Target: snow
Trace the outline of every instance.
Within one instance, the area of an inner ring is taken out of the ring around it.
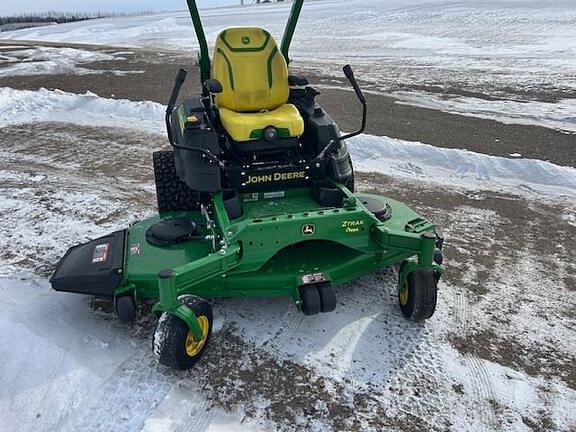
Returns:
[[[265,394],[240,400],[237,408],[227,413],[205,395],[251,386],[250,381],[231,383],[215,381],[223,387],[207,391],[206,361],[187,374],[168,371],[157,364],[151,344],[154,323],[151,317],[141,318],[135,327],[122,326],[109,311],[98,310],[98,304],[84,296],[52,292],[46,278],[29,273],[31,258],[52,265],[71,244],[117,229],[153,210],[153,179],[139,174],[141,164],[149,164],[150,153],[158,147],[159,135],[152,141],[138,129],[138,123],[129,123],[135,130],[115,132],[129,136],[130,148],[115,138],[99,153],[102,142],[95,142],[86,134],[80,142],[70,139],[78,132],[72,127],[63,147],[42,149],[50,143],[38,132],[38,143],[15,142],[2,148],[0,178],[2,193],[0,220],[4,235],[0,237],[0,354],[3,360],[0,382],[0,429],[16,432],[61,430],[65,432],[92,431],[128,432],[186,430],[229,431],[277,430],[279,425],[262,423],[270,403]],[[522,418],[545,408],[560,430],[570,430],[574,423],[575,392],[556,380],[536,377],[455,351],[447,341],[447,334],[455,329],[463,332],[470,321],[491,327],[494,315],[505,313],[511,323],[504,327],[526,329],[524,342],[561,341],[556,348],[563,353],[573,352],[573,330],[560,317],[549,323],[540,311],[564,300],[542,291],[543,277],[535,260],[525,260],[520,267],[511,269],[507,261],[492,271],[507,277],[479,305],[471,305],[462,287],[443,282],[438,312],[426,325],[404,321],[397,305],[395,270],[389,269],[376,276],[365,277],[338,290],[338,312],[305,318],[288,298],[238,299],[214,299],[214,333],[210,349],[228,349],[226,336],[233,334],[241,336],[245,358],[219,357],[213,371],[242,369],[250,377],[251,367],[259,368],[258,357],[273,358],[270,380],[280,376],[284,392],[293,384],[293,376],[282,375],[283,360],[311,371],[311,379],[321,378],[330,401],[354,401],[358,392],[368,392],[392,419],[417,416],[426,429],[452,423],[454,430],[489,431],[498,421],[492,409],[493,400],[503,404],[508,422],[498,430],[521,430]],[[496,211],[465,206],[452,213],[447,237],[452,244],[466,232],[462,245],[484,245],[491,251],[499,251],[495,231],[503,222]],[[107,104],[122,103],[122,116],[136,115],[148,106],[126,101],[100,100],[95,103],[95,126],[118,121],[112,109],[110,121],[105,117]],[[497,311],[493,307],[528,295],[531,299],[521,314],[510,316],[507,307]],[[129,168],[125,173],[117,170],[111,182],[100,162],[121,158]],[[370,148],[395,144],[375,137],[360,137],[356,144]],[[255,405],[255,420],[243,413],[243,404]],[[74,95],[45,92],[49,101]],[[467,263],[464,282],[479,270]],[[314,426],[319,431],[331,429],[319,420]],[[461,384],[464,395],[454,393],[451,386]],[[318,413],[324,412],[322,400],[315,405]],[[70,104],[70,117],[75,118],[75,104]],[[408,389],[418,389],[417,397]]]
[[[90,51],[72,48],[36,47],[29,47],[19,50],[12,50],[6,51],[6,46],[0,45],[0,65],[4,65],[0,70],[0,77],[13,76],[22,76],[50,74],[93,74],[102,73],[105,71],[88,69],[78,66],[83,64],[100,61],[107,61],[117,59],[118,56],[95,51]]]
[[[88,125],[118,127],[125,127],[160,133],[164,130],[162,119],[166,108],[160,104],[152,102],[134,102],[126,100],[106,99],[89,92],[83,95],[79,95],[56,90],[41,89],[36,91],[17,90],[5,87],[0,89],[0,127],[17,124],[31,123],[44,121],[67,122],[82,125]]]
[[[545,195],[549,197],[560,196],[574,197],[576,189],[576,168],[559,166],[550,162],[533,159],[512,159],[494,156],[458,149],[439,148],[431,145],[388,138],[363,135],[350,141],[351,152],[358,169],[363,171],[378,172],[399,177],[418,179],[479,190],[496,190],[520,194],[524,193]]]
[[[148,170],[150,154],[164,143],[163,105],[46,90],[29,91],[0,88],[0,129],[21,124],[46,128],[46,122],[61,123],[62,131],[53,126],[35,134],[38,143],[20,142],[0,147],[0,346],[0,430],[16,432],[33,430],[159,432],[175,430],[244,431],[277,429],[277,424],[261,423],[271,402],[261,394],[248,401],[256,407],[256,420],[248,417],[242,405],[227,413],[206,397],[208,380],[196,371],[209,367],[201,362],[191,373],[175,373],[157,365],[151,345],[153,323],[141,318],[137,327],[125,327],[88,297],[52,292],[46,278],[30,271],[46,272],[71,244],[121,228],[153,211],[153,181]],[[241,335],[245,357],[215,367],[250,371],[261,357],[274,359],[273,374],[284,378],[281,361],[290,361],[322,379],[331,402],[348,400],[354,409],[358,392],[366,391],[391,419],[416,418],[428,429],[452,426],[454,430],[527,430],[525,419],[544,411],[561,431],[575,428],[576,392],[556,377],[536,376],[455,350],[448,341],[450,334],[473,335],[474,327],[492,329],[497,321],[499,335],[515,335],[526,349],[551,344],[568,359],[574,351],[573,321],[561,314],[559,305],[570,305],[574,298],[558,280],[571,276],[570,264],[536,254],[539,240],[528,221],[521,237],[534,243],[527,256],[527,250],[502,250],[496,231],[510,228],[495,209],[480,209],[471,204],[459,206],[450,216],[446,234],[457,256],[450,266],[463,272],[459,286],[444,282],[437,313],[426,325],[404,322],[397,306],[395,270],[389,269],[338,290],[339,312],[306,318],[289,299],[215,299],[214,348],[229,334]],[[443,0],[393,2],[360,0],[352,2],[328,0],[307,3],[292,55],[315,60],[317,69],[330,71],[348,60],[384,90],[398,91],[405,84],[448,83],[452,80],[489,92],[496,86],[529,89],[548,86],[558,92],[575,90],[576,12],[572,1],[511,0],[450,2]],[[511,159],[363,134],[349,142],[356,169],[444,186],[470,189],[471,202],[484,190],[571,202],[558,216],[558,225],[576,226],[576,169],[510,154]],[[4,33],[0,37],[182,49],[195,46],[187,13],[166,13],[147,16],[98,20]],[[574,99],[544,102],[505,97],[494,102],[472,97],[438,97],[433,94],[397,92],[403,102],[508,122],[537,125],[575,132]],[[0,75],[40,73],[83,73],[81,64],[120,55],[61,48],[33,48],[1,53],[6,64]],[[278,35],[289,5],[270,6],[205,10],[209,41],[224,26],[259,21]],[[480,271],[494,273],[498,280],[487,280],[488,292],[473,305],[464,283],[472,284]],[[106,142],[66,132],[67,123],[127,137]],[[505,254],[492,269],[483,269],[469,254]],[[102,162],[121,159],[124,166],[104,167]],[[326,400],[313,404],[318,413],[326,413]],[[295,384],[286,375],[282,391]],[[320,420],[312,429],[329,430]],[[229,383],[221,382],[223,392],[233,390]],[[452,391],[455,385],[462,386],[462,395]],[[249,381],[235,383],[239,388],[251,385]],[[559,255],[571,256],[559,245]],[[306,422],[297,418],[293,428]]]
[[[3,359],[0,380],[0,429],[8,431],[45,430],[56,430],[64,419],[78,407],[80,401],[86,398],[112,374],[121,362],[134,352],[129,342],[118,333],[118,325],[114,323],[95,325],[99,320],[85,309],[85,299],[72,295],[54,296],[47,282],[31,275],[21,275],[21,279],[14,279],[14,273],[0,265],[0,329],[0,354]]]
[[[576,9],[572,0],[489,1],[407,0],[400,3],[395,0],[357,0],[353,2],[342,0],[306,1],[292,48],[292,55],[296,65],[334,74],[341,74],[341,65],[351,63],[355,68],[357,77],[386,92],[411,89],[415,86],[440,88],[449,94],[453,87],[495,96],[505,101],[493,103],[465,97],[442,101],[432,95],[415,96],[444,109],[514,122],[550,125],[566,129],[564,122],[574,108],[574,100],[560,96],[560,102],[522,104],[538,98],[538,92],[573,93],[576,89]],[[95,20],[1,33],[0,38],[12,40],[24,39],[137,47],[167,48],[187,51],[198,48],[188,13],[183,11],[139,16]],[[283,32],[290,3],[253,7],[233,7],[202,10],[202,15],[208,41],[211,45],[219,31],[228,26],[243,25],[258,25],[266,27],[279,40]],[[573,126],[565,130],[574,130],[574,118],[566,120]],[[411,95],[408,100],[415,103]]]
[[[15,432],[30,430],[164,432],[176,430],[240,431],[274,429],[273,425],[263,427],[239,411],[227,412],[211,405],[202,388],[204,378],[195,374],[169,372],[156,365],[149,342],[117,322],[111,315],[92,311],[85,297],[51,292],[47,282],[37,277],[8,271],[0,280],[0,329],[0,353],[3,357],[3,373],[0,377],[0,427]],[[511,426],[503,430],[517,430],[518,413],[536,412],[544,404],[540,390],[546,387],[547,406],[557,426],[565,430],[570,428],[576,394],[562,386],[494,363],[460,354],[442,340],[446,330],[457,323],[449,314],[450,302],[442,302],[436,316],[425,326],[404,322],[394,303],[394,274],[388,273],[381,279],[364,278],[338,292],[340,308],[338,313],[305,318],[288,299],[228,299],[215,301],[215,314],[221,323],[214,330],[219,338],[225,323],[232,324],[244,340],[254,342],[258,349],[282,359],[289,359],[310,368],[334,384],[348,382],[352,390],[385,394],[380,400],[389,415],[400,415],[403,409],[417,412],[418,399],[401,397],[396,391],[407,388],[406,381],[423,374],[431,379],[428,385],[438,385],[442,400],[432,399],[434,413],[427,426],[438,425],[447,412],[455,430],[483,431],[494,419],[489,406],[495,401],[506,406]],[[451,383],[460,383],[467,397],[457,398],[450,390]],[[445,285],[443,298],[450,298],[453,288]],[[266,409],[267,401],[261,401],[261,409]],[[320,422],[317,430],[328,430]]]
[[[567,213],[562,216],[562,219],[571,225],[576,226],[576,212],[572,213]]]
[[[175,385],[156,408],[150,418],[146,420],[141,432],[170,432],[180,430],[202,430],[208,432],[247,432],[261,430],[253,421],[246,420],[244,414],[240,411],[228,413],[216,407],[210,407],[202,393],[196,386],[185,382]],[[192,423],[194,427],[190,429]]]
[[[393,0],[360,0],[353,2],[331,0],[305,3],[294,44],[294,56],[338,63],[353,59],[366,58],[373,64],[393,56],[394,60],[425,62],[427,66],[491,70],[506,72],[510,69],[517,73],[522,69],[541,70],[557,75],[559,69],[574,69],[573,57],[576,50],[575,31],[572,25],[576,12],[571,1],[563,0],[553,2],[537,1],[524,2],[505,0],[496,5],[486,1],[466,1],[455,4],[445,0],[435,0],[424,3],[416,0],[403,1],[401,6]],[[105,19],[3,33],[2,38],[115,45],[182,48],[198,47],[191,28],[189,14],[183,11],[140,16]],[[208,40],[213,41],[220,29],[231,26],[254,25],[264,26],[280,39],[291,4],[279,4],[271,6],[206,9],[201,12]]]
[[[555,102],[504,100],[489,100],[471,97],[449,97],[426,93],[422,94],[411,92],[395,92],[391,95],[400,99],[397,103],[433,109],[466,116],[494,120],[507,124],[518,124],[539,126],[576,133],[576,99],[565,99]]]
[[[32,254],[42,261],[55,262],[71,244],[112,231],[152,210],[140,193],[152,194],[150,185],[117,172],[112,183],[92,167],[82,167],[57,154],[39,157],[16,145],[1,150],[6,169],[0,171],[0,184],[5,185],[0,216],[5,235],[0,241],[0,251],[12,251],[12,256],[0,259],[0,355],[5,359],[0,380],[0,427],[13,431],[159,431],[182,430],[239,431],[275,429],[274,425],[263,426],[240,411],[226,412],[210,403],[203,390],[204,381],[197,376],[167,372],[157,365],[149,339],[117,323],[112,314],[95,311],[85,297],[52,292],[46,279],[22,272]],[[292,360],[327,380],[328,390],[346,381],[349,393],[338,396],[352,398],[358,390],[383,394],[378,401],[392,417],[419,413],[429,427],[450,421],[456,430],[482,431],[497,421],[492,408],[494,401],[506,407],[511,431],[522,425],[519,416],[546,408],[559,428],[569,429],[573,423],[571,407],[576,403],[575,393],[559,383],[456,352],[446,341],[446,332],[470,322],[470,305],[460,287],[443,285],[443,299],[436,316],[426,326],[404,322],[396,306],[395,273],[389,269],[381,277],[365,277],[339,291],[339,313],[305,318],[289,299],[225,299],[215,301],[215,340],[230,331],[230,326],[256,349],[279,360]],[[498,189],[520,182],[567,193],[576,186],[574,170],[539,161],[500,158],[379,137],[361,136],[350,143],[358,168],[459,186],[466,183],[475,191],[483,187]],[[2,125],[27,124],[43,125],[37,121],[76,121],[85,126],[128,126],[131,134],[153,131],[161,139],[163,106],[46,90],[35,92],[0,89],[0,103]],[[525,343],[539,344],[539,338],[562,341],[556,347],[566,353],[572,349],[572,331],[558,319],[553,326],[537,314],[545,307],[540,298],[542,278],[536,261],[526,258],[519,268],[511,270],[506,262],[497,271],[510,279],[501,281],[508,290],[493,289],[483,302],[490,311],[474,318],[489,324],[493,304],[502,304],[508,296],[530,295],[538,313],[530,308],[510,318],[510,326],[526,329]],[[502,222],[495,211],[463,207],[450,216],[449,239],[469,230],[475,238],[463,241],[494,247],[495,230]],[[103,155],[107,158],[137,154],[146,161],[156,144],[139,137],[147,144],[127,154],[121,143],[110,142]],[[412,384],[434,389],[444,396],[425,395],[434,407],[433,415],[418,400],[400,393]],[[24,173],[10,170],[11,163],[29,160],[30,168]],[[264,399],[255,403],[261,420],[269,403]],[[462,281],[472,280],[478,269],[468,265]],[[462,385],[465,397],[453,396],[451,385]],[[25,113],[43,106],[42,117],[29,117]],[[101,155],[86,147],[97,167]],[[573,211],[561,216],[570,224],[575,222]],[[71,152],[79,143],[71,141],[67,145]],[[329,429],[320,422],[316,430]]]
[[[530,159],[512,159],[481,154],[459,149],[446,149],[416,142],[411,142],[385,137],[363,135],[349,141],[351,152],[358,169],[362,170],[468,188],[503,191],[533,195],[538,194],[551,198],[576,195],[576,168],[559,166],[549,162]],[[152,102],[136,102],[124,100],[102,98],[92,93],[82,95],[50,90],[29,91],[0,88],[0,127],[11,125],[41,122],[67,122],[81,125],[131,128],[145,132],[164,134],[164,105]]]

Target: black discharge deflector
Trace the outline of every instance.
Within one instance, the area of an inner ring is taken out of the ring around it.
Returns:
[[[115,290],[122,279],[125,235],[126,231],[122,230],[89,242],[70,248],[58,264],[50,282],[54,290],[113,298]]]

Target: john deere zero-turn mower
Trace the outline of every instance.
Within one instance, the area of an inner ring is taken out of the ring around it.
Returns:
[[[343,136],[333,120],[314,99],[320,94],[302,77],[288,75],[289,48],[304,0],[294,0],[280,50],[271,34],[260,28],[229,27],[217,36],[212,62],[195,0],[187,0],[200,47],[199,62],[203,94],[175,106],[186,72],[180,69],[166,111],[167,131],[172,150],[155,152],[153,158],[159,214],[108,236],[71,248],[60,261],[50,282],[55,290],[112,298],[120,321],[133,321],[138,304],[148,302],[159,319],[153,345],[160,363],[178,369],[188,369],[201,357],[210,339],[213,321],[212,310],[206,298],[242,296],[290,296],[306,316],[334,311],[338,303],[335,288],[382,268],[401,262],[398,286],[401,312],[408,318],[419,321],[429,318],[435,311],[443,240],[433,224],[398,201],[383,196],[354,193],[354,173],[346,141],[363,132],[366,121],[366,101],[349,65],[343,69],[364,109],[360,131]]]

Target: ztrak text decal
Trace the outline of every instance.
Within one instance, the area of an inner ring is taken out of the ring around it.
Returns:
[[[356,233],[361,231],[364,225],[364,220],[353,220],[351,221],[343,221],[342,223],[342,227],[346,233]]]

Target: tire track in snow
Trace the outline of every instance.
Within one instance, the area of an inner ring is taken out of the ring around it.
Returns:
[[[294,302],[290,302],[286,312],[278,323],[278,328],[275,333],[270,332],[268,337],[261,346],[268,351],[280,352],[281,350],[294,335],[300,327],[304,319],[304,314],[302,313]]]
[[[492,431],[495,423],[495,416],[493,410],[487,406],[489,400],[495,400],[495,391],[490,377],[481,360],[474,356],[470,355],[464,355],[464,362],[468,370],[471,381],[474,387],[474,395],[477,401],[476,409],[477,417],[480,422],[480,431]]]
[[[487,409],[486,401],[494,396],[493,388],[488,376],[481,362],[475,357],[468,354],[463,356],[463,362],[469,373],[473,394],[476,401],[475,409],[473,415],[477,420],[480,426],[479,430],[484,431],[487,425],[491,423],[493,416],[491,409]],[[469,326],[470,305],[464,290],[453,289],[453,319],[457,329],[464,333]]]
[[[203,396],[203,391],[202,382],[198,382],[196,377],[189,376],[181,380],[175,384],[145,421],[143,426],[140,432],[156,432],[159,430],[166,430],[182,432],[203,432],[209,428],[215,416],[215,413],[208,399]]]
[[[481,360],[474,356],[467,354],[463,356],[463,362],[469,373],[473,393],[476,403],[473,415],[477,420],[480,427],[479,431],[488,431],[492,430],[491,425],[495,423],[495,416],[493,411],[487,403],[490,399],[495,399],[495,391],[491,380]],[[470,325],[471,306],[465,290],[450,287],[452,292],[453,306],[453,320],[456,327],[460,333],[465,333]]]
[[[213,420],[215,415],[214,411],[210,409],[211,407],[209,400],[203,397],[201,393],[196,392],[190,402],[190,404],[187,408],[187,421],[182,430],[182,432],[201,432],[207,430]]]
[[[107,379],[93,396],[76,411],[75,415],[67,421],[64,430],[72,432],[91,432],[95,431],[104,432],[135,432],[141,429],[145,421],[174,385],[175,377],[173,373],[160,371],[154,358],[149,350],[139,350],[124,362],[111,377]]]
[[[433,431],[438,430],[444,430],[450,423],[450,419],[447,414],[450,410],[447,405],[445,397],[441,389],[441,383],[447,380],[441,353],[439,348],[428,343],[423,343],[408,361],[409,366],[403,369],[396,379],[393,385],[400,389],[407,389],[398,395],[395,403],[398,407],[400,413],[408,417],[415,417],[423,424],[427,425],[427,430]]]
[[[467,297],[465,291],[461,290],[452,289],[453,296],[452,294],[454,308],[453,309],[453,318],[455,323],[458,328],[463,329],[467,327],[469,323],[470,305]]]
[[[468,370],[472,386],[473,396],[476,400],[476,403],[473,415],[476,417],[480,426],[480,431],[489,431],[493,429],[491,425],[495,423],[495,416],[491,407],[487,404],[489,400],[495,399],[495,391],[491,380],[481,360],[474,356],[467,354],[463,356],[464,364]],[[464,333],[469,326],[470,305],[465,291],[453,290],[454,310],[454,322],[458,329]]]
[[[212,332],[215,333],[219,333],[223,328],[225,323],[225,319],[221,316],[218,316],[213,322]]]
[[[393,336],[389,337],[390,369],[397,371],[379,385],[387,395],[392,388],[394,399],[392,410],[396,410],[398,418],[418,419],[417,425],[426,425],[425,431],[445,430],[451,421],[446,414],[450,413],[440,384],[447,379],[442,354],[439,347],[434,342],[433,327],[425,324],[408,321],[403,317],[399,309],[397,295],[397,283],[399,268],[398,265],[377,274],[376,278],[364,280],[358,283],[365,291],[372,291],[377,283],[382,293],[382,307],[386,309],[378,319],[383,321]],[[365,297],[366,293],[360,292],[352,298],[359,299]],[[381,403],[385,405],[390,402],[381,398]],[[362,308],[364,302],[360,302],[357,307]]]

